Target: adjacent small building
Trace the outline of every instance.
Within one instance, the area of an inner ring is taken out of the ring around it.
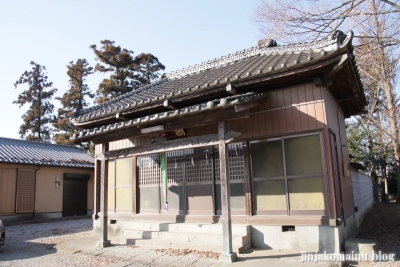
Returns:
[[[336,252],[343,249],[345,240],[355,234],[357,225],[346,133],[345,118],[362,113],[366,103],[353,52],[352,42],[353,33],[336,32],[317,42],[279,46],[273,41],[167,74],[165,78],[154,84],[138,89],[99,105],[76,112],[73,123],[80,130],[75,142],[92,141],[96,146],[95,210],[94,227],[102,231],[102,243],[107,241],[107,224],[110,234],[121,234],[129,223],[137,221],[220,223],[223,229],[223,253],[230,254],[229,241],[231,223],[250,225],[252,247]]]
[[[8,138],[0,138],[0,219],[4,221],[14,221],[31,219],[52,218],[80,215],[88,215],[92,214],[94,197],[93,188],[94,158],[77,147]]]

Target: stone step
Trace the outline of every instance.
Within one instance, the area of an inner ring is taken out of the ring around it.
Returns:
[[[151,222],[129,221],[118,221],[118,223],[108,225],[111,236],[113,236],[114,241],[122,244],[162,246],[164,248],[169,248],[172,246],[176,248],[189,248],[201,250],[209,250],[221,253],[223,241],[221,224],[176,223],[165,223]],[[251,248],[251,237],[249,225],[232,225],[232,245],[235,252],[243,253]]]
[[[143,231],[158,231],[163,232],[167,231],[172,232],[198,233],[207,234],[222,234],[222,224],[209,224],[187,223],[163,223],[151,222],[131,221],[127,221],[121,222],[120,220],[118,227],[122,229],[136,230]],[[232,226],[232,235],[246,235],[250,234],[250,225],[236,224]],[[124,223],[122,226],[120,223]],[[112,223],[110,226],[113,227]]]
[[[140,239],[161,239],[169,241],[193,242],[200,243],[208,243],[213,242],[222,244],[222,234],[211,234],[193,233],[187,232],[153,231],[145,231],[137,230],[125,229],[121,231],[121,235],[127,238]],[[232,243],[237,244],[246,244],[250,242],[249,237],[251,235],[232,235]]]
[[[368,258],[372,259],[374,255],[378,252],[378,245],[376,241],[357,238],[351,238],[345,241],[345,252],[348,253],[363,254],[368,255]]]

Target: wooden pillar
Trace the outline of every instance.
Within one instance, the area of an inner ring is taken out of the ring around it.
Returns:
[[[218,259],[221,261],[230,262],[234,262],[237,256],[236,253],[233,253],[232,244],[232,231],[231,218],[230,195],[230,188],[229,175],[228,162],[229,152],[227,149],[227,145],[225,142],[225,134],[227,131],[227,122],[219,122],[218,126],[219,142],[220,173],[221,191],[222,221],[223,247],[223,251]]]
[[[252,200],[252,182],[250,177],[251,177],[250,157],[249,142],[245,141],[247,142],[243,142],[244,165],[244,179],[245,195],[246,215],[251,216],[253,215]]]
[[[132,160],[132,201],[132,212],[133,214],[137,214],[138,209],[137,205],[138,201],[137,197],[138,195],[138,178],[137,157],[133,155]]]
[[[97,220],[99,218],[100,206],[100,191],[101,171],[101,160],[98,160],[98,158],[95,159],[94,179],[94,213],[92,216],[92,218]]]
[[[101,146],[101,150],[100,185],[100,227],[101,225],[100,241],[98,241],[98,247],[106,247],[110,246],[110,242],[107,237],[107,232],[108,224],[107,226],[108,216],[107,217],[108,209],[108,166],[105,155],[109,147],[108,143],[102,143]]]

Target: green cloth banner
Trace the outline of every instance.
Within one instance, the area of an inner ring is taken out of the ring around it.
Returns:
[[[167,168],[167,163],[166,152],[162,152],[164,153],[161,153],[161,166],[163,183],[164,201],[164,210],[165,212],[168,211],[167,192],[168,188],[167,183],[168,185]]]

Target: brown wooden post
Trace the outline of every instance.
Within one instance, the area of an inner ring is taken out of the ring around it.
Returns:
[[[244,179],[245,195],[246,211],[246,215],[251,216],[253,215],[252,200],[252,182],[250,177],[251,177],[250,156],[249,144],[246,140],[246,142],[243,142],[244,166]]]
[[[107,233],[108,227],[107,223],[108,219],[107,212],[108,214],[108,163],[105,156],[106,152],[108,151],[109,145],[108,143],[102,143],[101,146],[101,171],[100,178],[101,176],[100,187],[100,224],[101,230],[100,237],[100,241],[98,241],[98,247],[106,247],[110,246],[110,242],[107,238]]]
[[[95,161],[94,178],[94,213],[92,216],[92,218],[97,220],[99,218],[100,206],[100,191],[101,171],[101,160],[97,160],[99,159],[97,157]]]
[[[231,218],[230,195],[230,186],[229,179],[228,158],[229,154],[227,150],[227,145],[225,142],[225,134],[227,131],[227,122],[219,122],[218,126],[219,142],[220,171],[221,193],[222,222],[223,233],[223,251],[218,259],[221,261],[230,262],[234,262],[237,256],[236,253],[233,253],[232,244],[232,231]]]
[[[133,214],[137,214],[137,201],[138,188],[137,165],[137,157],[133,155],[132,160],[132,197],[132,210]]]

